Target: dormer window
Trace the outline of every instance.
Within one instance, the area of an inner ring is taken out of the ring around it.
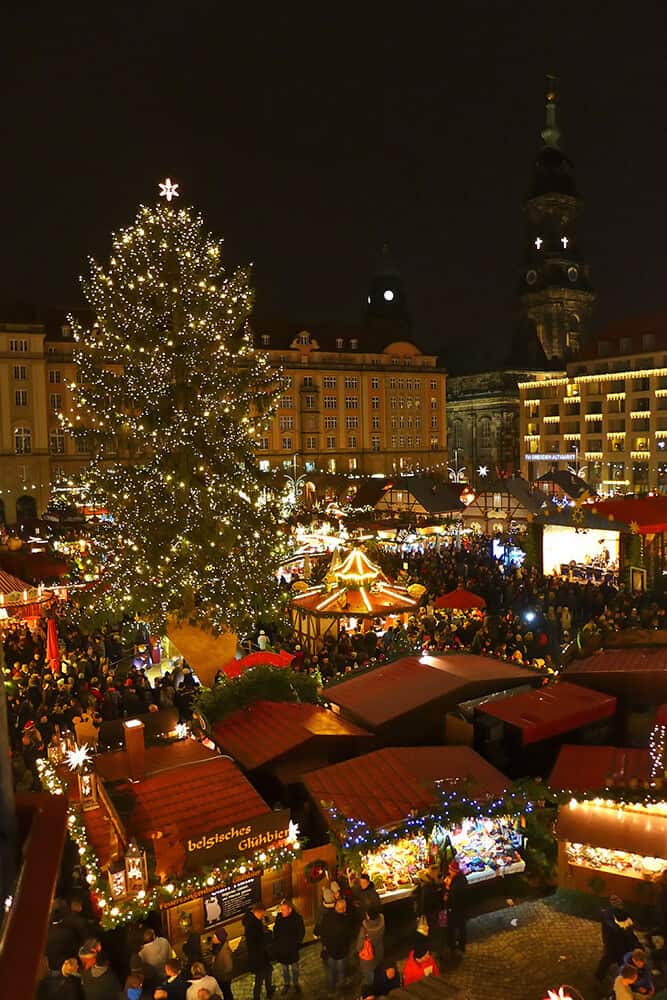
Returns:
[[[298,342],[302,345],[308,345],[309,341],[309,335],[306,331],[299,334]]]
[[[343,348],[344,344],[343,338],[338,337],[337,339],[336,337],[336,349],[340,350]]]
[[[357,350],[358,348],[358,339],[354,338],[350,340],[350,349],[353,350]]]
[[[270,335],[266,334],[262,334],[261,337],[261,342],[263,346],[268,346],[270,343]]]

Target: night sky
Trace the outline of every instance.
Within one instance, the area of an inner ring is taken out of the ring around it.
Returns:
[[[501,354],[511,331],[512,298],[521,266],[522,204],[543,121],[545,73],[559,75],[561,146],[575,162],[577,182],[586,202],[585,244],[599,298],[598,325],[626,316],[663,309],[667,248],[667,61],[663,45],[667,20],[663,4],[639,3],[632,24],[601,2],[545,4],[486,2],[453,4],[251,4],[209,3],[137,2],[111,5],[23,3],[4,17],[2,59],[2,291],[11,298],[66,307],[78,302],[77,278],[88,254],[107,255],[110,231],[132,222],[137,204],[155,199],[158,181],[169,175],[180,183],[186,202],[200,207],[213,231],[225,237],[228,263],[254,262],[258,321],[359,321],[381,244],[388,241],[404,275],[417,337],[451,368],[474,347],[490,359]]]

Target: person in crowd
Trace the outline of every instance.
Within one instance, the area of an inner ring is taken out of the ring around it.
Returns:
[[[417,895],[417,912],[425,917],[428,925],[430,946],[434,952],[438,953],[441,947],[442,930],[441,925],[441,915],[445,907],[444,898],[444,887],[437,868],[427,870],[420,875],[420,883]]]
[[[165,964],[165,977],[163,983],[153,992],[154,1000],[187,1000],[187,995],[188,983],[182,974],[180,964],[176,958],[169,958]],[[223,995],[223,1000],[228,1000],[228,998]]]
[[[397,965],[394,961],[386,961],[376,969],[371,991],[371,995],[378,996],[385,996],[395,989],[401,988],[402,982],[401,978]]]
[[[93,922],[84,915],[84,907],[83,900],[78,896],[73,896],[69,903],[69,910],[64,917],[63,923],[74,932],[78,940],[80,946],[91,936],[92,932],[96,929]]]
[[[368,913],[369,908],[381,908],[380,900],[376,889],[368,874],[362,873],[352,887],[351,891],[353,904],[362,915]]]
[[[637,973],[637,977],[633,985],[633,992],[641,996],[651,997],[654,994],[655,988],[652,975],[648,964],[646,952],[641,948],[636,948],[624,956],[621,964],[625,967],[630,967],[635,969]]]
[[[82,974],[96,964],[97,956],[102,949],[102,945],[100,939],[96,937],[89,937],[83,943],[78,951],[79,962],[81,966]]]
[[[410,952],[403,968],[403,986],[408,986],[426,977],[433,975],[439,975],[439,969],[429,950],[427,940],[420,935],[413,948]]]
[[[468,888],[467,880],[456,860],[452,860],[449,865],[448,875],[445,881],[447,924],[447,938],[450,949],[454,951],[458,948],[464,954],[467,940],[466,930],[467,922]]]
[[[216,979],[212,975],[208,974],[203,963],[199,962],[194,962],[190,968],[191,977],[189,985],[186,992],[186,1000],[198,1000],[200,990],[208,990],[211,997],[214,996],[222,997],[222,990]]]
[[[148,967],[150,971],[149,977],[152,983],[156,984],[162,981],[165,975],[165,963],[172,954],[171,945],[165,937],[157,936],[152,928],[146,928],[143,936],[144,942],[143,946],[139,951],[139,957],[144,965]]]
[[[144,991],[144,979],[140,972],[132,972],[127,976],[122,996],[123,1000],[148,1000],[151,994]]]
[[[55,977],[52,986],[52,996],[58,1000],[84,1000],[84,994],[77,958],[68,958],[63,963],[58,977]]]
[[[612,895],[609,900],[609,905],[601,911],[602,954],[595,973],[597,979],[601,982],[611,965],[617,966],[622,964],[624,955],[639,946],[639,942],[635,932],[632,918],[625,908],[622,900],[616,895]]]
[[[302,917],[295,909],[291,900],[282,899],[273,929],[273,957],[281,965],[283,978],[282,993],[288,993],[292,985],[296,994],[301,993],[301,988],[299,982],[299,950],[305,935],[305,925]]]
[[[315,921],[314,929],[314,933],[318,938],[320,934],[319,929],[321,925],[322,918],[327,911],[333,911],[335,904],[335,897],[331,888],[324,888],[322,891],[322,899],[319,911]]]
[[[335,902],[334,909],[329,909],[323,914],[319,928],[319,933],[325,954],[326,984],[328,992],[331,996],[338,996],[347,972],[347,961],[355,931],[355,927],[352,916],[348,911],[347,902],[342,898]]]
[[[248,965],[250,970],[254,975],[253,1000],[260,1000],[263,984],[268,998],[275,992],[272,981],[272,966],[270,952],[272,936],[266,922],[266,909],[259,901],[243,917],[243,925],[245,934],[248,957]]]
[[[359,960],[362,977],[362,989],[367,989],[371,987],[374,980],[376,970],[380,967],[384,959],[384,945],[385,923],[384,917],[379,907],[370,907],[363,919],[357,935],[356,950]]]
[[[95,964],[83,973],[82,980],[85,1000],[117,1000],[120,992],[120,984],[115,974],[111,969],[109,959],[105,952],[101,951],[96,954]]]
[[[77,955],[80,942],[74,930],[66,924],[66,918],[69,912],[68,906],[65,900],[57,899],[54,903],[51,915],[51,922],[48,928],[45,951],[50,969],[54,972],[60,973],[64,961]]]
[[[222,1000],[234,1000],[232,991],[233,955],[229,944],[227,931],[221,927],[213,933],[211,941],[212,948],[211,971],[213,975],[218,982],[222,990]]]
[[[637,980],[637,971],[636,967],[624,965],[620,969],[619,973],[614,980],[613,989],[613,996],[614,1000],[634,1000],[635,996],[634,987]]]

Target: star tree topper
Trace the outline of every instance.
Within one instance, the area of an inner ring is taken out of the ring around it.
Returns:
[[[169,177],[167,177],[164,182],[159,182],[160,192],[160,197],[165,197],[168,203],[170,203],[172,199],[180,196],[178,191],[179,183],[173,183]]]

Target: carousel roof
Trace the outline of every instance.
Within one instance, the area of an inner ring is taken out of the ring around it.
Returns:
[[[292,598],[291,605],[315,615],[338,616],[350,615],[361,616],[379,616],[413,609],[420,602],[409,594],[406,588],[390,582],[379,567],[373,563],[361,549],[354,548],[338,566],[335,552],[327,577],[331,584],[328,592],[325,584],[303,591]]]
[[[6,595],[14,593],[21,593],[26,590],[33,590],[32,585],[11,574],[0,569],[0,593]]]

